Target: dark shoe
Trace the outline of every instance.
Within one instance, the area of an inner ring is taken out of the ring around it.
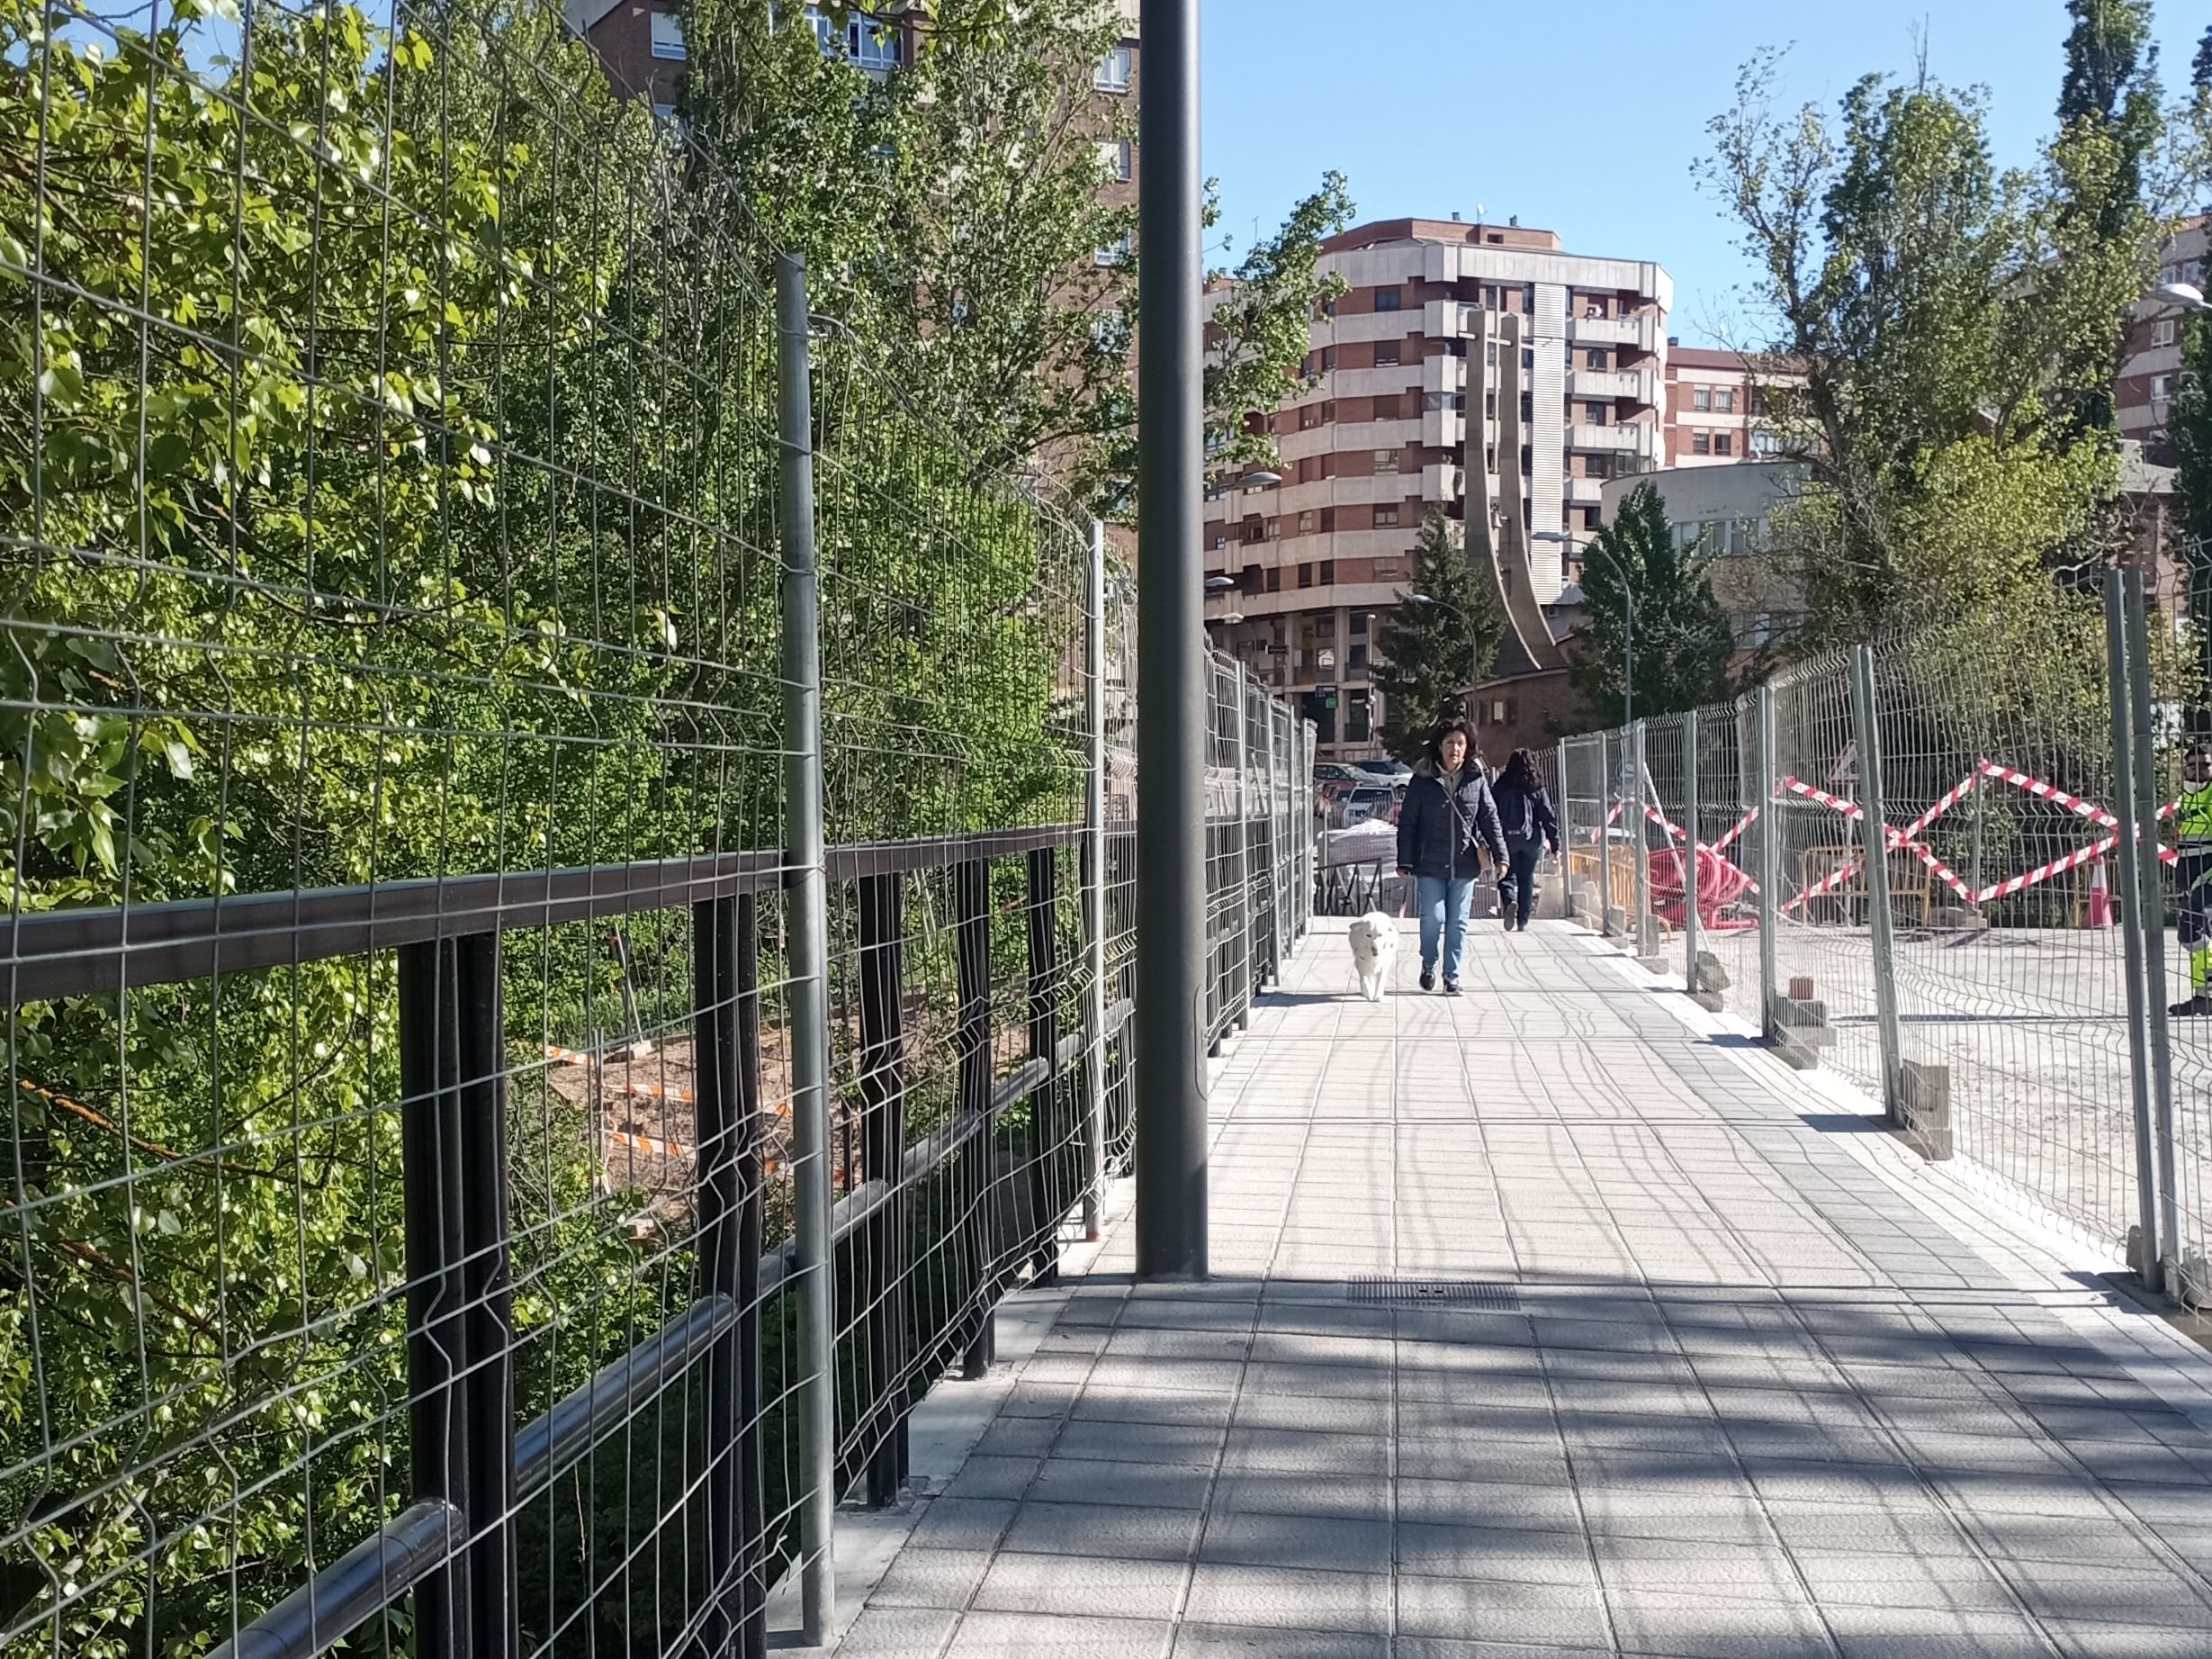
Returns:
[[[1447,996],[1457,996],[1461,995],[1461,987],[1459,982],[1455,979],[1446,979],[1443,984],[1443,994]]]
[[[1505,912],[1502,916],[1504,929],[1508,932],[1515,931],[1516,924],[1515,916],[1510,912]]]
[[[2212,1016],[2212,996],[2200,991],[2188,999],[2172,1005],[2169,1011],[2172,1017],[2199,1017]]]
[[[1419,986],[1424,992],[1432,991],[1435,985],[1435,975],[1434,968],[1423,967],[1419,978]]]

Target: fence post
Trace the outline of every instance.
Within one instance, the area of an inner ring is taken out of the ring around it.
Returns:
[[[1576,915],[1571,870],[1571,788],[1569,770],[1569,744],[1563,738],[1558,745],[1557,767],[1559,785],[1555,813],[1559,842],[1563,917],[1571,922]]]
[[[759,1140],[759,1017],[756,901],[748,896],[706,900],[693,906],[697,1074],[697,1195],[701,1294],[727,1296],[740,1316],[708,1355],[706,1502],[710,1609],[701,1632],[706,1652],[762,1659],[766,1650],[759,1358],[760,1160]]]
[[[966,1250],[975,1274],[973,1318],[976,1324],[964,1352],[962,1375],[970,1381],[985,1376],[994,1357],[994,1301],[1000,1266],[996,1226],[999,1200],[995,1171],[995,1125],[990,1119],[993,1082],[989,865],[985,860],[966,860],[955,868],[955,939],[959,1010],[956,1036],[960,1114],[976,1125],[962,1153],[966,1206],[963,1221]]]
[[[1697,856],[1700,809],[1698,764],[1700,729],[1699,711],[1694,707],[1684,715],[1683,739],[1685,763],[1685,823],[1682,826],[1685,844],[1681,856],[1685,900],[1686,987],[1694,999],[1704,991],[1699,966],[1700,934],[1697,905]]]
[[[1056,1285],[1059,1254],[1057,1232],[1061,1214],[1059,1162],[1063,1150],[1062,1078],[1057,1061],[1057,1011],[1058,990],[1057,852],[1048,846],[1027,853],[1027,1024],[1029,1057],[1045,1062],[1048,1074],[1031,1097],[1029,1170],[1035,1235],[1031,1252],[1039,1285]]]
[[[2136,807],[2136,819],[2141,841],[2138,870],[2145,995],[2145,1014],[2161,1207],[2162,1267],[2171,1266],[2178,1275],[2182,1248],[2175,1155],[2176,1150],[2165,962],[2164,888],[2159,846],[2158,787],[2143,572],[2132,565],[2123,573]]]
[[[1632,724],[1630,735],[1632,762],[1630,784],[1624,815],[1632,835],[1636,950],[1640,960],[1655,954],[1650,927],[1647,821],[1645,816],[1647,767],[1644,721],[1639,720]]]
[[[1236,1030],[1247,1030],[1254,982],[1256,917],[1253,897],[1249,747],[1250,690],[1246,667],[1240,657],[1234,664],[1234,700],[1236,832],[1236,915],[1241,963],[1240,978],[1232,1017]]]
[[[1598,787],[1596,839],[1599,911],[1598,930],[1601,936],[1610,936],[1612,929],[1612,868],[1610,838],[1612,781],[1610,745],[1606,735],[1601,731],[1597,735]]]
[[[860,1248],[865,1253],[863,1289],[869,1378],[879,1412],[888,1411],[890,1420],[874,1424],[877,1444],[868,1472],[868,1503],[878,1509],[895,1502],[907,1472],[907,1414],[897,1395],[907,1362],[904,1288],[906,1222],[902,1159],[905,1142],[903,1013],[903,903],[899,875],[881,874],[863,878],[859,884],[858,980],[859,1018],[863,1178],[887,1186],[887,1196],[869,1217]]]
[[[782,638],[790,1038],[798,1357],[799,1463],[793,1474],[800,1535],[803,1641],[810,1646],[825,1644],[834,1622],[833,1519],[835,1500],[834,1265],[831,1238],[826,869],[824,842],[809,320],[805,258],[785,254],[778,264],[780,489],[783,540]]]
[[[1086,669],[1090,753],[1085,802],[1085,830],[1083,881],[1083,929],[1086,956],[1084,1028],[1085,1166],[1082,1216],[1085,1240],[1095,1241],[1101,1237],[1101,1210],[1105,1183],[1105,894],[1106,865],[1104,800],[1106,763],[1104,715],[1106,538],[1103,524],[1094,519],[1090,526]]]
[[[2137,791],[2134,776],[2136,753],[2122,572],[2107,571],[2104,594],[2117,847],[2120,866],[2131,1084],[2136,1177],[2138,1245],[2136,1266],[2146,1287],[2154,1294],[2163,1287],[2163,1216],[2152,1094],[2145,959],[2147,955],[2137,829]]]
[[[1853,715],[1861,774],[1861,803],[1873,971],[1883,1064],[1884,1106],[1893,1122],[1904,1123],[1901,1043],[1895,982],[1888,847],[1872,649],[1862,644],[1853,648]]]
[[[1757,690],[1757,785],[1759,816],[1758,850],[1759,964],[1761,985],[1761,1031],[1769,1042],[1779,1034],[1776,1015],[1780,877],[1780,816],[1777,796],[1777,749],[1773,688],[1763,683]]]

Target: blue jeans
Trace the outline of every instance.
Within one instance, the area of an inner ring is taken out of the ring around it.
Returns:
[[[1443,976],[1449,982],[1458,978],[1474,882],[1472,879],[1441,879],[1424,876],[1417,878],[1417,900],[1420,920],[1421,960],[1424,972],[1437,965],[1441,935]]]

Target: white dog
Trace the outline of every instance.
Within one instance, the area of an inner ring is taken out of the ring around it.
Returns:
[[[1380,1003],[1391,973],[1399,940],[1397,921],[1379,910],[1372,910],[1350,923],[1348,937],[1359,978],[1361,992],[1370,1003]]]

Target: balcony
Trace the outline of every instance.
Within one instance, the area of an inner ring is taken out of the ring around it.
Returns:
[[[1650,423],[1630,423],[1615,426],[1569,425],[1567,429],[1567,447],[1570,450],[1628,455],[1649,460],[1657,455],[1659,428]]]
[[[1647,314],[1625,319],[1569,319],[1566,336],[1570,344],[1580,346],[1611,346],[1633,347],[1646,352],[1658,349],[1659,322],[1655,315]]]
[[[1659,401],[1659,379],[1651,370],[1605,372],[1578,369],[1570,372],[1568,377],[1568,395],[1578,400],[1629,401],[1646,407],[1656,407]]]
[[[1467,388],[1467,363],[1463,357],[1443,356],[1426,358],[1420,365],[1420,385],[1424,392],[1460,392]]]
[[[1569,477],[1563,480],[1563,499],[1568,504],[1577,506],[1596,506],[1602,504],[1603,480],[1595,478]]]
[[[1449,502],[1458,500],[1461,492],[1460,467],[1453,464],[1436,464],[1424,466],[1421,471],[1421,500],[1429,502]]]

